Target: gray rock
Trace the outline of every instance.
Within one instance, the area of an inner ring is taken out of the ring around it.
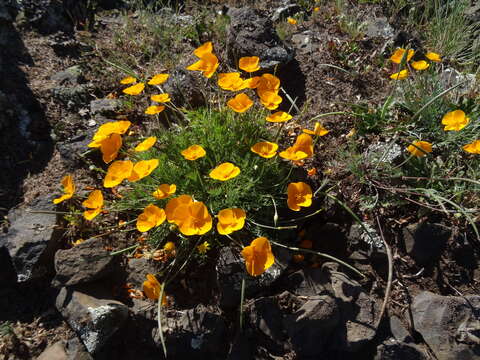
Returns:
[[[245,296],[249,297],[253,296],[263,290],[266,290],[274,281],[278,279],[284,270],[284,266],[277,261],[266,271],[262,275],[255,277],[250,276],[246,271],[244,260],[238,251],[229,247],[225,247],[221,249],[216,267],[217,280],[221,295],[220,304],[221,308],[233,308],[239,306],[242,279],[245,278]]]
[[[10,226],[7,234],[0,237],[0,248],[5,247],[9,254],[17,275],[17,281],[22,282],[41,277],[53,272],[53,260],[55,252],[60,246],[60,242],[62,231],[57,228],[57,216],[54,212],[56,208],[52,201],[52,197],[44,197],[36,199],[32,204],[11,210],[8,216]]]
[[[151,274],[155,274],[157,271],[154,262],[144,258],[132,258],[134,259],[129,259],[127,269],[128,274],[126,282],[132,284],[136,288],[142,289],[143,283],[146,279],[146,275],[150,273]]]
[[[21,15],[17,19],[18,23],[20,18],[22,22],[30,25],[36,29],[40,33],[45,35],[54,33],[58,31],[73,32],[73,24],[64,9],[63,3],[58,0],[23,0],[19,2]]]
[[[477,82],[475,74],[467,73],[468,74],[463,74],[453,68],[447,67],[439,74],[440,81],[445,89],[449,88],[460,83],[463,83],[461,85],[451,91],[452,95],[459,97],[459,96],[463,96],[468,94],[476,88]]]
[[[53,281],[53,285],[57,287],[69,286],[86,283],[102,279],[110,275],[115,269],[114,265],[116,259],[112,256],[103,247],[102,241],[98,239],[89,239],[84,242],[70,249],[64,250],[58,250],[55,256],[55,265],[56,275]]]
[[[166,93],[170,93],[171,100],[176,106],[180,107],[184,106],[188,108],[193,109],[206,105],[206,100],[201,90],[202,88],[199,78],[195,76],[194,72],[185,70],[185,67],[179,67],[170,73],[170,75],[168,79],[162,86]]]
[[[398,360],[402,359],[415,360],[426,360],[428,359],[424,352],[423,352],[415,345],[411,344],[407,344],[393,340],[387,340],[382,344],[377,347],[377,353],[374,360]]]
[[[461,297],[449,296],[441,296],[430,292],[424,291],[414,298],[411,309],[415,330],[418,331],[439,360],[467,360],[480,359],[480,343],[478,339],[478,334],[480,331],[480,323],[478,316],[480,309],[480,296],[473,295]]]
[[[379,141],[381,142],[374,143],[369,146],[364,154],[365,159],[368,163],[373,164],[394,164],[401,160],[402,160],[403,150],[399,145],[393,142],[383,142]]]
[[[452,233],[451,229],[441,224],[422,222],[421,223],[413,224],[408,226],[403,229],[403,238],[406,251],[415,261],[420,266],[426,265],[428,262],[433,261],[440,255]]]
[[[409,332],[404,326],[399,318],[393,315],[389,317],[389,320],[391,333],[397,341],[407,343],[413,342],[413,339]]]
[[[230,8],[228,14],[231,20],[227,35],[227,51],[231,65],[236,67],[239,59],[245,56],[256,56],[260,57],[260,66],[264,69],[269,69],[278,65],[281,66],[285,65],[293,59],[294,55],[293,49],[284,45],[277,35],[270,19],[269,19],[256,10],[246,7],[241,8]]]
[[[337,337],[338,345],[343,351],[353,352],[357,351],[369,341],[373,339],[376,333],[375,327],[379,309],[376,303],[362,288],[357,282],[349,278],[344,274],[337,271],[338,264],[334,263],[326,263],[321,267],[330,274],[333,293],[339,302],[339,306],[342,325],[343,330],[336,333]]]
[[[90,94],[90,86],[86,84],[79,84],[81,85],[65,86],[59,86],[52,89],[52,96],[66,106],[70,110],[76,110],[85,105],[89,103]]]
[[[90,102],[90,114],[93,115],[99,114],[104,115],[108,115],[114,113],[119,110],[120,106],[121,106],[120,102],[116,99],[97,99]]]
[[[0,243],[0,264],[2,264],[0,267],[0,283],[3,284],[3,287],[7,287],[15,284],[17,280],[17,276],[7,249],[5,247],[1,247],[1,240]]]
[[[66,288],[62,288],[56,300],[56,307],[71,327],[77,334],[87,349],[89,353],[93,354],[103,347],[107,341],[123,324],[128,316],[128,308],[122,303],[99,294],[91,295],[75,290]]]
[[[209,310],[204,305],[198,305],[195,308],[180,312],[175,311],[176,315],[170,312],[166,322],[165,335],[167,348],[169,352],[169,357],[182,359],[191,357],[196,358],[206,358],[225,359],[228,349],[228,343],[225,339],[227,335],[227,327],[223,318],[216,312]],[[159,347],[161,347],[157,329],[154,339]]]
[[[383,17],[378,17],[380,18],[375,18],[367,21],[366,26],[366,35],[369,37],[381,37],[387,39],[391,39],[394,35],[395,31],[389,23],[387,18]]]
[[[339,331],[338,327],[341,323],[340,309],[335,299],[330,295],[310,296],[303,306],[293,314],[292,319],[294,321],[287,326],[288,331],[295,351],[300,358],[318,358],[325,352],[325,348],[329,347],[333,334],[337,331]]]
[[[83,72],[80,66],[76,65],[63,70],[56,73],[51,76],[51,79],[55,81],[61,85],[78,85],[85,82],[85,78],[83,76]]]
[[[321,269],[317,268],[305,268],[290,274],[285,278],[283,287],[287,289],[294,294],[298,296],[316,296],[325,291],[325,286],[323,285],[326,281],[324,274]]]
[[[45,349],[42,353],[36,360],[93,360],[92,356],[89,354],[83,344],[76,337],[66,341],[62,340],[55,343]]]

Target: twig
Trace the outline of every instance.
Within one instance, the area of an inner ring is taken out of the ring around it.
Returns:
[[[376,220],[379,228],[380,236],[385,247],[388,259],[388,276],[387,283],[384,300],[381,309],[379,317],[376,324],[375,328],[378,329],[386,309],[390,295],[392,283],[393,271],[393,265],[392,254],[391,249],[385,239],[383,233],[378,216],[376,216]]]

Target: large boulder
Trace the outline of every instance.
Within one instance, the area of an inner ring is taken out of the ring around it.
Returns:
[[[413,301],[411,309],[413,320],[415,330],[421,334],[424,340],[432,350],[438,360],[461,360],[480,359],[480,344],[478,340],[478,334],[480,331],[480,323],[478,317],[480,310],[480,296],[476,295],[468,295],[463,297],[451,296],[442,296],[426,291],[424,291],[416,296]]]
[[[87,351],[84,345],[80,342],[78,338],[75,337],[67,341],[62,340],[55,343],[47,347],[40,355],[36,360],[93,360],[93,358]]]
[[[247,6],[242,8],[230,8],[227,15],[231,18],[227,36],[227,52],[232,66],[236,67],[240,58],[246,56],[258,56],[261,60],[260,65],[262,69],[270,69],[276,66],[283,66],[290,62],[294,56],[294,52],[292,48],[288,47],[280,40],[270,19],[258,11]]]

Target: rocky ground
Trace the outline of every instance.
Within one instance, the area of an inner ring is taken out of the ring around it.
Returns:
[[[68,223],[51,201],[65,172],[74,172],[78,189],[100,179],[93,179],[82,153],[98,125],[125,113],[112,93],[118,92],[118,70],[105,61],[115,51],[137,52],[118,39],[129,25],[136,26],[141,16],[120,0],[77,1],[59,0],[26,1],[4,0],[0,3],[0,155],[3,170],[0,176],[0,207],[3,233],[0,242],[0,359],[163,359],[156,307],[152,301],[129,296],[128,287],[140,289],[147,273],[156,273],[155,261],[145,257],[110,256],[111,251],[125,248],[131,239],[121,234],[108,234],[71,246],[80,230]],[[317,168],[316,181],[319,185],[327,172],[338,185],[338,195],[371,226],[376,242],[366,241],[364,232],[343,207],[328,199],[322,199],[323,212],[302,224],[302,231],[293,236],[291,244],[307,238],[313,242],[313,249],[340,258],[363,272],[364,278],[337,263],[314,257],[296,263],[288,250],[276,252],[276,264],[260,277],[247,280],[243,327],[239,325],[240,284],[245,273],[243,260],[227,246],[206,262],[186,269],[171,290],[163,327],[169,359],[480,359],[480,297],[479,242],[462,224],[446,221],[442,214],[419,211],[418,205],[407,203],[371,213],[362,211],[359,200],[366,188],[335,155],[348,140],[347,133],[355,126],[354,119],[345,115],[332,115],[323,122],[332,132],[320,151],[304,168]],[[200,11],[229,17],[224,34],[215,28],[199,29],[198,41],[217,40],[221,59],[257,54],[270,65],[278,65],[278,74],[287,93],[303,111],[297,122],[286,129],[291,135],[317,114],[345,110],[345,104],[379,104],[384,102],[390,69],[379,67],[378,56],[387,56],[393,47],[416,39],[402,31],[402,22],[379,2],[347,2],[345,12],[356,14],[366,22],[360,34],[341,25],[331,5],[322,5],[318,13],[306,12],[302,1],[270,1],[261,2],[219,1],[186,2],[181,11],[169,12],[158,5],[158,14],[183,24],[195,21]],[[188,37],[174,44],[178,64],[139,58],[140,66],[157,68],[183,80],[181,90],[173,79],[168,93],[183,93],[183,105],[200,106],[203,99],[183,69],[192,59],[187,57],[198,44]],[[389,145],[379,135],[362,139],[365,155]],[[295,27],[277,27],[280,38],[274,34],[273,25],[294,14],[305,19]],[[139,116],[133,112],[125,114],[131,119]],[[480,10],[472,6],[470,17]]]

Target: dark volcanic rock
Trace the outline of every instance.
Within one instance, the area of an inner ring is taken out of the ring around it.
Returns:
[[[230,8],[228,14],[231,20],[227,36],[227,49],[230,62],[232,66],[236,67],[239,59],[245,56],[258,56],[261,60],[260,65],[262,69],[267,69],[272,68],[278,65],[285,65],[293,59],[294,53],[293,49],[284,45],[277,35],[270,19],[269,19],[256,10],[248,7],[241,8]]]
[[[427,264],[428,262],[433,261],[439,256],[444,249],[447,241],[451,235],[451,229],[443,225],[439,224],[423,222],[423,223],[414,224],[410,225],[403,229],[403,235],[406,252],[415,260],[418,265],[422,266]]]
[[[73,32],[73,23],[64,8],[63,2],[59,0],[23,0],[20,2],[20,13],[17,18],[17,22],[25,23],[35,28],[40,33],[45,35],[54,33],[58,31]]]
[[[399,318],[393,315],[389,317],[389,320],[391,333],[397,341],[402,342],[408,343],[413,342],[413,339],[410,333],[403,325]]]
[[[97,291],[94,296],[72,289],[62,288],[56,300],[56,307],[71,327],[78,335],[89,352],[93,354],[103,347],[107,341],[123,324],[128,316],[128,308],[120,302],[111,299]]]
[[[55,255],[55,265],[56,275],[53,281],[53,285],[57,287],[66,286],[70,286],[99,280],[105,278],[114,271],[115,257],[111,256],[103,247],[101,240],[97,239],[90,239],[70,249],[57,251]]]
[[[221,316],[202,305],[195,306],[195,308],[180,312],[177,312],[177,316],[169,314],[165,331],[166,343],[169,354],[169,357],[181,359],[185,358],[194,359],[225,359],[228,349],[228,342],[225,341],[227,334],[227,327],[225,322]],[[159,349],[161,345],[157,329],[155,329],[155,340]]]
[[[121,105],[119,101],[116,99],[97,99],[90,102],[90,114],[93,115],[99,114],[104,115],[114,114],[119,109]]]
[[[478,318],[480,311],[480,296],[472,295],[462,297],[450,296],[441,296],[425,291],[415,297],[411,309],[415,330],[418,331],[439,360],[467,360],[480,359],[480,344],[478,340],[478,335],[480,332],[480,323]]]
[[[17,208],[10,211],[8,218],[11,224],[9,228],[8,233],[0,238],[0,248],[4,247],[7,249],[16,272],[18,281],[21,282],[44,276],[49,273],[53,272],[53,259],[55,252],[60,246],[61,231],[56,229],[57,220],[57,215],[53,212],[56,208],[50,197],[44,197],[38,199],[28,206]]]
[[[394,341],[389,340],[378,346],[376,355],[374,360],[400,360],[404,359],[413,360],[426,360],[427,356],[423,353],[420,350],[417,346],[411,344],[407,344],[393,340]]]
[[[197,77],[191,71],[185,70],[185,67],[179,67],[170,73],[168,80],[162,85],[165,92],[170,94],[171,100],[176,106],[181,107],[183,106],[194,109],[202,106],[206,104],[206,100],[201,90],[201,87]]]
[[[55,343],[46,348],[40,355],[36,360],[93,360],[92,356],[88,353],[84,345],[76,337],[67,341],[62,340]]]

